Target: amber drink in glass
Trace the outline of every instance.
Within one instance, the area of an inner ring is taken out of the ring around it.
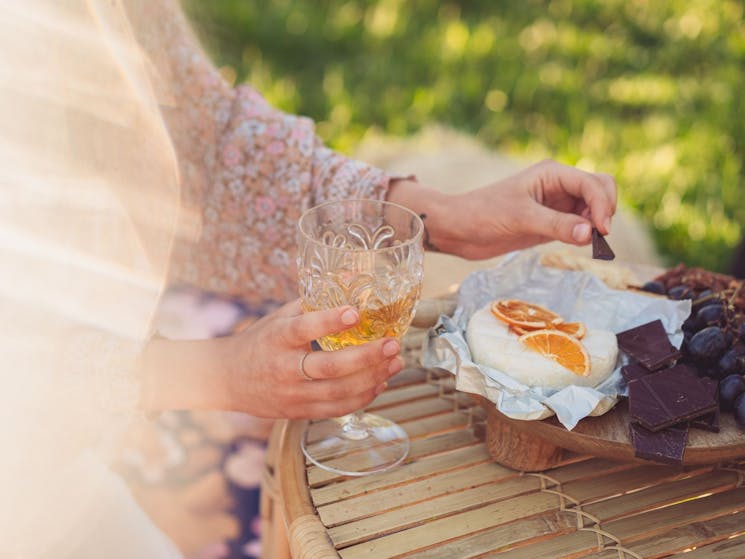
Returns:
[[[422,238],[424,225],[418,215],[403,207],[379,200],[350,200],[327,203],[307,210],[298,221],[298,257],[299,289],[304,311],[312,311],[351,305],[360,311],[360,321],[356,327],[316,340],[323,350],[332,351],[386,337],[402,338],[411,322],[421,289],[423,256]],[[303,437],[302,449],[308,459],[321,468],[345,475],[364,475],[385,470],[400,463],[408,454],[409,440],[405,431],[395,423],[380,416],[359,411],[340,418],[312,421]]]

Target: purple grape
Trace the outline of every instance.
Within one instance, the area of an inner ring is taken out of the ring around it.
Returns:
[[[720,325],[722,320],[723,312],[723,307],[721,303],[714,303],[701,307],[696,314],[696,324],[698,329],[702,329],[709,326]]]
[[[718,296],[717,299],[711,296],[715,294],[709,288],[697,294],[692,302],[692,307],[695,309],[699,307],[705,306],[714,302],[719,302]]]
[[[745,393],[745,379],[740,375],[729,375],[721,380],[719,384],[719,399],[721,411],[731,411],[734,407],[736,399],[742,394]]]
[[[687,349],[691,356],[700,361],[710,361],[717,360],[722,354],[727,347],[726,338],[722,329],[717,326],[710,326],[701,330],[694,334],[687,344]]]
[[[695,332],[691,330],[684,329],[683,332],[684,338],[682,343],[681,348],[684,354],[690,354],[688,349],[688,345],[690,341],[695,334]]]
[[[717,368],[721,377],[724,377],[730,375],[740,375],[745,373],[745,361],[739,353],[737,349],[733,348],[724,353],[724,354],[719,360],[717,364]]]
[[[682,285],[678,285],[669,289],[667,293],[668,297],[675,300],[692,299],[693,295],[692,291],[686,286]]]
[[[691,313],[682,324],[682,329],[684,333],[689,333],[693,334],[697,329],[697,320],[695,315]]]
[[[745,393],[741,393],[737,398],[734,403],[733,410],[735,419],[739,427],[745,429]]]
[[[735,341],[735,337],[731,330],[728,329],[724,331],[725,337],[725,342],[727,347],[731,347],[734,343]]]
[[[662,295],[666,294],[666,290],[665,286],[661,282],[652,280],[647,282],[642,286],[642,290],[648,292]]]

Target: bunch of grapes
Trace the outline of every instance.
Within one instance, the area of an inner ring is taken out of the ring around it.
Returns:
[[[681,349],[683,356],[682,361],[694,366],[700,375],[711,377],[719,382],[720,408],[724,411],[732,411],[740,427],[745,429],[745,283],[730,276],[696,268],[690,268],[680,265],[643,285],[643,290],[677,300],[690,299],[692,303],[692,312],[683,324],[684,339]]]

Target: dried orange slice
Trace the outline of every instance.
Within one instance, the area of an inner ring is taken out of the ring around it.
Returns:
[[[581,322],[564,322],[553,326],[554,328],[560,331],[570,335],[578,339],[582,339],[586,335],[587,331],[585,325]]]
[[[534,330],[531,330],[514,325],[508,325],[508,330],[512,332],[518,336],[518,337],[523,335]]]
[[[590,357],[581,342],[573,336],[554,329],[541,329],[522,335],[519,339],[525,346],[556,362],[572,372],[580,376],[586,376],[590,371]]]
[[[516,326],[527,329],[546,328],[563,323],[563,320],[559,315],[539,305],[513,299],[494,301],[490,307],[491,312],[496,318],[509,325]]]

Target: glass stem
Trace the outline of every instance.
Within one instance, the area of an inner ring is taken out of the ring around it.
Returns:
[[[369,433],[364,421],[364,412],[360,411],[356,411],[346,416],[341,428],[344,437],[351,440],[362,440],[368,437]]]

